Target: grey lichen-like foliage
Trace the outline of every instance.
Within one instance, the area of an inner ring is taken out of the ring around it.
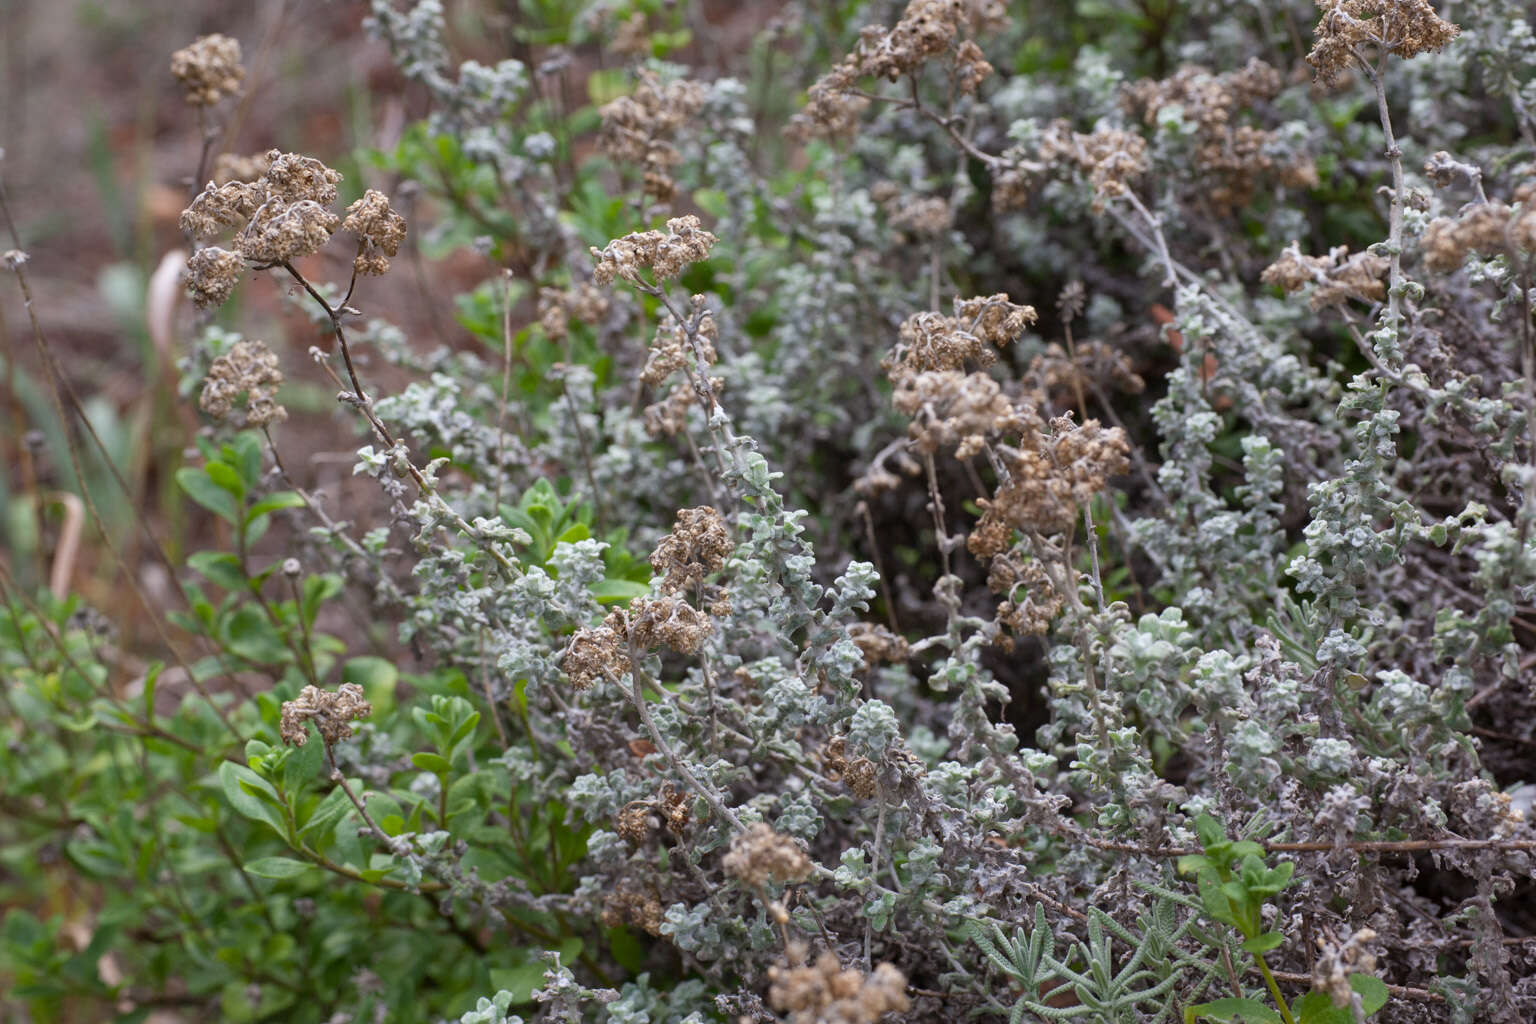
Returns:
[[[507,732],[486,770],[586,836],[566,889],[535,896],[512,883],[480,884],[441,830],[409,835],[389,855],[410,880],[440,879],[466,914],[527,906],[648,936],[680,967],[669,991],[639,972],[584,1006],[587,965],[553,971],[539,997],[550,1020],[687,1020],[763,1003],[791,938],[819,941],[845,965],[896,964],[925,994],[912,1019],[1165,1020],[1218,990],[1262,991],[1234,939],[1212,924],[1170,863],[1208,812],[1255,838],[1302,844],[1296,884],[1276,906],[1277,969],[1308,977],[1320,935],[1374,930],[1396,983],[1436,993],[1455,1014],[1484,999],[1509,1021],[1531,1002],[1509,969],[1499,910],[1531,859],[1517,847],[1456,848],[1455,837],[1529,837],[1483,764],[1468,707],[1481,698],[1525,710],[1523,609],[1536,589],[1536,516],[1523,362],[1510,343],[1533,253],[1465,251],[1452,272],[1428,266],[1446,221],[1483,202],[1470,174],[1433,196],[1416,168],[1461,130],[1416,117],[1403,192],[1383,198],[1397,241],[1356,247],[1360,261],[1290,253],[1301,278],[1260,277],[1296,235],[1327,233],[1303,215],[1308,165],[1327,146],[1349,167],[1381,165],[1379,126],[1325,114],[1305,82],[1230,57],[1278,45],[1257,14],[1199,2],[1190,11],[1215,23],[1161,80],[1140,80],[1104,46],[1081,49],[1069,70],[1019,75],[958,97],[928,66],[842,147],[810,145],[798,192],[771,188],[759,171],[747,87],[729,78],[700,87],[700,113],[678,129],[672,178],[710,216],[716,247],[680,276],[701,294],[636,273],[591,317],[559,316],[487,343],[563,343],[567,356],[503,409],[495,361],[465,352],[417,356],[379,330],[380,349],[422,377],[375,406],[412,444],[362,449],[357,470],[380,484],[394,519],[360,543],[373,558],[399,553],[387,593],[407,641],[464,679]],[[978,367],[996,400],[967,459],[921,449],[876,371],[909,316],[966,298],[1061,277],[1098,284]],[[519,66],[449,68],[438,4],[374,5],[373,27],[440,105],[434,130],[460,136],[466,159],[506,177],[507,152],[553,167],[559,142],[502,139],[527,82]],[[1476,55],[1393,63],[1389,106],[1427,107],[1443,84],[1482,72],[1518,101],[1531,48],[1496,4],[1475,20]],[[529,196],[525,241],[552,288],[574,296],[593,274],[579,235],[554,196]],[[562,495],[628,532],[582,527],[537,558],[502,508],[554,472]],[[998,553],[967,548],[1028,453],[1070,515],[1005,521]],[[718,516],[722,550],[684,586],[668,584],[659,546],[683,509]],[[660,327],[681,354],[665,384],[682,387],[681,432],[647,432],[644,344]],[[812,866],[801,878],[750,883],[724,866],[737,841],[765,826]],[[1423,842],[1471,894],[1455,906],[1412,889],[1416,866],[1358,848],[1360,842]],[[1125,437],[1127,472],[1103,486],[1056,453],[1104,436]],[[628,604],[600,592],[611,556],[657,552],[655,576]],[[884,450],[898,468],[874,482],[817,479],[818,466],[871,463]],[[1323,266],[1387,267],[1391,280],[1356,280],[1343,300]],[[999,608],[1001,597],[1048,611],[1020,631]],[[1122,402],[1112,388],[1146,372],[1156,400]],[[902,198],[927,202],[928,228],[898,216]],[[366,731],[363,761],[400,756]],[[434,776],[410,787],[426,804],[444,795]],[[1251,202],[1269,227],[1238,230]],[[651,62],[644,70],[672,83],[686,73]],[[1391,1021],[1424,1019],[1405,1001]]]

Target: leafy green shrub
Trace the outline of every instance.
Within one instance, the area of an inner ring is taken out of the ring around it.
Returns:
[[[314,326],[299,337],[358,437],[355,470],[378,494],[344,511],[284,459],[283,356],[202,318],[182,371],[211,422],[176,482],[215,521],[216,546],[181,560],[184,609],[166,612],[165,662],[128,679],[92,617],[5,578],[4,892],[3,1005],[45,1020],[183,1004],[231,1020],[959,1020],[1524,1021],[1536,1006],[1530,912],[1536,838],[1527,819],[1536,695],[1525,682],[1536,589],[1532,161],[1531,29],[1516,5],[1477,3],[1455,28],[1422,0],[1341,0],[1263,7],[1071,4],[1058,20],[979,0],[787,5],[730,77],[696,78],[683,66],[701,7],[523,4],[515,37],[541,63],[455,61],[442,3],[372,1],[369,26],[433,111],[367,164],[418,183],[436,217],[407,225],[376,189],[335,213],[350,183],[315,158],[272,150],[243,177],[208,185],[185,212],[191,296],[208,308],[273,274]],[[410,229],[439,253],[470,244],[503,267],[456,305],[472,346],[425,352],[363,309]],[[231,73],[223,44],[190,60],[202,104]],[[347,286],[312,279],[315,253],[340,248],[354,261]],[[781,102],[790,57],[822,71],[793,112]],[[90,888],[99,911],[43,906],[64,878]],[[628,63],[588,71],[575,58],[605,48]]]

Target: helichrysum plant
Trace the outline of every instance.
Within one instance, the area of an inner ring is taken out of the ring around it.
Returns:
[[[708,1022],[1044,1021],[1327,1024],[1526,1021],[1536,1015],[1536,832],[1530,826],[1536,632],[1536,392],[1533,36],[1525,9],[1496,0],[1449,9],[1418,0],[1046,7],[968,0],[778,5],[753,42],[703,63],[713,23],[698,3],[521,4],[516,17],[428,0],[371,0],[365,26],[429,109],[382,152],[234,152],[232,102],[253,84],[233,38],[206,36],[172,59],[204,144],[183,214],[187,337],[180,390],[205,419],[174,482],[199,516],[190,552],[147,540],[176,574],[175,607],[146,607],[157,661],[129,663],[109,618],[1,563],[0,874],[0,1008],[25,1020],[132,1018],[170,1001],[227,1021]],[[424,256],[471,249],[484,279],[442,302],[462,331],[440,348],[388,321],[385,288],[419,271]],[[305,381],[337,398],[323,429],[355,450],[345,488],[304,458]],[[231,299],[270,284],[295,315],[261,330]],[[507,31],[457,55],[477,11]],[[44,895],[79,882],[101,898],[61,906]],[[73,409],[68,379],[52,373],[61,421]],[[20,239],[5,263],[28,288]]]

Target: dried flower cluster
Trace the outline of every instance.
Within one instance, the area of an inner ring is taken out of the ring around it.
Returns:
[[[1027,373],[1031,385],[1044,395],[1076,398],[1079,393],[1111,390],[1130,395],[1140,394],[1145,390],[1146,382],[1137,372],[1126,353],[1104,342],[1090,339],[1076,344],[1074,352],[1070,354],[1059,343],[1049,343],[1042,352],[1031,360]]]
[[[199,306],[219,305],[227,299],[246,263],[260,269],[281,265],[318,251],[344,223],[330,208],[337,198],[341,175],[314,158],[272,149],[263,156],[261,175],[251,182],[235,177],[219,185],[211,181],[180,215],[180,228],[194,239],[209,240],[231,229],[235,231],[231,249],[210,246],[200,250],[189,260],[187,276],[188,292]],[[347,210],[345,227],[360,238],[354,269],[359,274],[383,274],[388,268],[388,257],[397,253],[406,231],[404,219],[390,207],[383,194],[370,189]]]
[[[1315,30],[1314,46],[1307,58],[1319,81],[1332,84],[1342,77],[1354,59],[1364,59],[1360,52],[1366,48],[1408,59],[1424,52],[1440,50],[1459,34],[1460,28],[1441,19],[1427,0],[1316,0],[1322,15]]]
[[[1019,449],[999,445],[998,452],[1008,475],[991,499],[980,499],[977,504],[985,510],[968,542],[969,550],[979,558],[987,559],[1011,546],[1012,531],[1045,536],[1071,529],[1080,507],[1105,488],[1112,477],[1125,473],[1129,467],[1129,446],[1123,430],[1117,427],[1105,429],[1093,418],[1077,426],[1068,415],[1051,419],[1048,431],[1022,437]]]
[[[996,613],[997,620],[1021,636],[1044,636],[1065,607],[1065,601],[1056,591],[1049,575],[1037,560],[1022,556],[1014,550],[995,553],[990,562],[987,583],[990,591],[1003,596]]]
[[[729,527],[716,509],[708,506],[678,510],[673,530],[661,539],[650,558],[651,568],[662,577],[657,586],[662,594],[676,594],[702,587],[706,577],[721,570],[734,547]]]
[[[206,107],[216,105],[222,98],[239,92],[245,75],[240,44],[236,39],[220,34],[211,34],[197,39],[190,45],[173,53],[171,61],[171,73],[181,83],[187,104]]]
[[[873,799],[878,793],[877,770],[875,765],[869,758],[859,755],[849,758],[847,754],[845,737],[833,737],[822,750],[822,772],[830,781],[843,781],[855,795],[862,799]]]
[[[858,81],[869,76],[895,82],[903,75],[916,74],[927,61],[944,54],[950,54],[952,74],[959,90],[971,94],[994,70],[973,40],[958,38],[971,28],[973,15],[970,6],[962,0],[911,0],[893,29],[874,24],[863,29],[856,47],[832,70],[810,87],[807,105],[791,120],[789,132],[797,137],[843,138],[853,133],[869,99],[859,94]]]
[[[260,178],[267,170],[270,165],[271,151],[247,155],[224,153],[215,158],[213,179],[215,184],[222,185],[233,181],[250,182]]]
[[[712,233],[703,230],[696,215],[668,219],[665,231],[653,230],[633,233],[612,241],[602,249],[592,247],[590,251],[595,260],[594,279],[598,284],[608,285],[618,278],[636,284],[645,283],[640,275],[643,269],[650,268],[658,281],[676,277],[689,264],[705,260],[718,240]]]
[[[722,866],[726,873],[752,888],[759,888],[769,883],[783,884],[803,881],[813,873],[814,865],[804,851],[790,838],[777,832],[766,824],[760,822],[748,826],[746,830],[733,838],[729,852],[722,859]]]
[[[1342,305],[1351,299],[1369,302],[1381,302],[1386,298],[1386,285],[1384,279],[1388,270],[1388,260],[1367,251],[1350,255],[1346,246],[1335,247],[1324,257],[1307,256],[1301,253],[1298,242],[1293,241],[1275,262],[1264,270],[1261,276],[1262,283],[1280,286],[1286,293],[1293,293],[1308,285],[1316,285],[1309,300],[1313,309]]]
[[[1088,134],[1073,131],[1070,122],[1058,118],[1047,127],[1040,142],[1038,157],[1048,165],[1069,167],[1088,177],[1094,192],[1096,210],[1109,200],[1123,195],[1129,190],[1131,182],[1145,173],[1149,165],[1146,140],[1139,135],[1116,128],[1102,127]],[[1010,204],[1028,196],[1024,186],[1016,181],[1003,190]]]
[[[981,453],[989,440],[1003,434],[1017,435],[1044,425],[1031,407],[1018,404],[1004,393],[1001,385],[987,374],[979,372],[964,374],[955,370],[901,373],[895,377],[892,404],[898,411],[911,418],[909,433],[921,451],[931,453],[943,447],[955,446],[955,458],[965,460]]]
[[[1481,202],[1467,207],[1454,218],[1436,218],[1427,226],[1422,242],[1426,264],[1430,269],[1442,272],[1454,271],[1464,264],[1469,253],[1476,253],[1487,258],[1503,255],[1513,259],[1536,254],[1536,196],[1536,185],[1524,184],[1514,191],[1514,205],[1495,201]]]
[[[947,317],[931,311],[914,314],[901,325],[898,344],[882,365],[894,376],[901,372],[936,370],[964,370],[966,362],[989,367],[996,359],[995,351],[1012,343],[1038,317],[1033,307],[1012,303],[1006,294],[999,293],[985,298],[959,299],[955,301],[955,315]]]
[[[284,378],[279,368],[279,359],[264,342],[243,340],[236,343],[230,351],[214,360],[203,383],[199,403],[201,410],[220,421],[230,414],[242,394],[246,400],[245,424],[255,427],[263,427],[287,419],[287,410],[276,402],[275,395]]]
[[[678,323],[668,313],[661,318],[651,344],[647,359],[639,378],[647,387],[658,388],[677,371],[686,368],[699,357],[706,366],[715,364],[719,358],[713,343],[718,339],[718,326],[709,310],[701,309],[690,341],[688,327]],[[705,366],[694,366],[695,371],[702,374]]]
[[[600,324],[610,308],[610,299],[607,293],[589,281],[580,281],[565,289],[546,286],[539,291],[538,312],[540,323],[547,337],[553,340],[562,340],[569,336],[569,323],[571,319],[590,325]]]
[[[643,410],[645,430],[652,437],[673,437],[687,429],[690,413],[699,407],[699,397],[692,382],[685,380],[677,383],[663,400],[647,405]],[[718,377],[709,377],[710,393],[718,399],[725,387],[725,379]]]
[[[406,233],[406,223],[403,217],[391,208],[388,199],[383,193],[370,188],[348,208],[341,228],[358,236],[358,252],[354,261],[354,274],[381,276],[389,270],[389,257],[397,255]]]
[[[280,735],[284,743],[293,746],[303,746],[308,741],[307,724],[313,722],[325,745],[331,746],[352,736],[355,727],[353,723],[369,716],[373,710],[371,704],[365,699],[362,687],[352,683],[341,684],[336,692],[323,691],[314,686],[305,686],[296,699],[284,702],[281,709]]]
[[[911,192],[891,181],[877,182],[870,190],[871,197],[885,209],[891,227],[918,238],[933,238],[941,235],[952,227],[954,217],[949,201],[939,196],[925,196]]]
[[[614,620],[615,612],[602,625],[582,628],[575,633],[562,659],[561,665],[572,685],[577,691],[590,689],[596,682],[606,679],[615,679],[629,671],[630,665],[623,639],[613,623],[622,625],[622,619]]]
[[[869,976],[854,968],[843,969],[832,951],[824,951],[813,964],[806,964],[807,950],[803,944],[794,943],[787,949],[785,966],[771,968],[769,1000],[774,1009],[789,1014],[790,1024],[873,1024],[885,1014],[904,1011],[910,1006],[905,975],[891,963],[879,963]]]
[[[672,140],[679,127],[697,114],[705,99],[705,87],[700,83],[683,79],[663,85],[655,72],[641,70],[635,93],[611,101],[600,109],[602,123],[598,146],[614,160],[639,164],[644,172],[643,192],[660,203],[670,203],[676,192],[676,184],[670,174],[682,158]]]
[[[1246,207],[1260,178],[1273,172],[1284,185],[1295,187],[1316,186],[1317,168],[1309,158],[1298,157],[1277,167],[1272,153],[1278,133],[1236,121],[1240,112],[1276,95],[1285,83],[1279,71],[1257,58],[1251,58],[1241,69],[1217,75],[1198,65],[1186,65],[1172,76],[1161,80],[1146,79],[1128,86],[1121,95],[1127,113],[1139,117],[1149,126],[1155,125],[1161,112],[1176,106],[1182,119],[1195,125],[1191,173],[1184,185],[1201,189],[1216,211],[1231,212]]]

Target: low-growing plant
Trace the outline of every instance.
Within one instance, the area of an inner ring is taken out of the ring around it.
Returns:
[[[365,28],[431,110],[348,178],[308,153],[224,154],[229,97],[246,82],[237,42],[205,36],[172,62],[205,140],[184,214],[190,316],[181,387],[207,417],[174,481],[199,510],[197,551],[175,554],[141,515],[142,552],[125,551],[89,487],[85,512],[154,636],[114,639],[110,620],[0,562],[2,701],[0,1008],[32,1020],[142,1019],[159,1010],[238,1021],[860,1022],[885,1020],[1390,1022],[1528,1020],[1536,1003],[1536,836],[1529,821],[1536,696],[1524,679],[1536,637],[1536,335],[1532,329],[1532,35],[1523,9],[1495,0],[1439,14],[1424,0],[1327,0],[1263,7],[1070,4],[1059,22],[984,0],[779,5],[719,73],[689,66],[711,28],[706,5],[520,3],[516,13],[372,0]],[[435,351],[374,313],[404,263],[470,248],[491,268],[464,296],[430,296],[462,332]],[[32,333],[56,421],[88,424],[39,316]],[[259,341],[223,304],[272,284],[291,315]],[[348,437],[351,480],[324,477],[304,456],[305,427]],[[335,419],[292,413],[296,376],[336,394]],[[73,464],[108,454],[90,430],[62,438]],[[175,574],[163,596],[145,589],[140,556]],[[27,260],[18,236],[6,260],[30,302]],[[516,56],[493,55],[483,28],[505,26]]]

